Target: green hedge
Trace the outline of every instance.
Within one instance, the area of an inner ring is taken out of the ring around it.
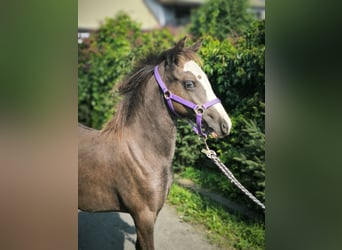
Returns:
[[[199,37],[209,35],[217,38],[223,40],[229,37],[235,37],[241,35],[248,27],[252,21],[253,17],[247,10],[248,6],[248,0],[208,0],[191,14],[191,23],[189,26],[189,30],[194,36]]]
[[[78,70],[78,118],[80,122],[97,129],[101,128],[105,122],[110,119],[115,111],[115,104],[119,101],[120,97],[113,87],[132,69],[134,62],[138,60],[148,52],[157,48],[164,49],[169,48],[173,43],[173,36],[166,30],[161,30],[144,33],[141,30],[141,25],[132,21],[127,14],[120,12],[115,18],[107,19],[97,32],[80,44],[78,48],[79,61]]]
[[[231,134],[227,140],[219,140],[213,143],[213,148],[217,149],[222,160],[229,166],[240,181],[244,185],[260,199],[264,202],[265,196],[264,192],[265,186],[265,86],[264,66],[265,64],[264,21],[255,21],[239,40],[234,44],[228,40],[218,41],[220,40],[210,37],[205,37],[203,46],[200,51],[201,55],[204,60],[204,70],[206,71],[216,93],[221,99],[233,122],[233,128]]]
[[[224,163],[230,166],[236,176],[251,192],[256,193],[258,198],[264,199],[265,174],[264,151],[265,138],[264,111],[265,99],[264,82],[264,22],[257,21],[252,23],[250,27],[238,41],[233,42],[209,36],[203,37],[203,43],[199,52],[204,62],[204,69],[208,76],[217,95],[221,99],[233,122],[232,134],[227,139],[219,140],[211,140],[210,144],[219,154]],[[134,63],[150,51],[157,49],[161,51],[170,47],[180,38],[175,37],[166,29],[155,30],[142,33],[140,24],[133,21],[125,13],[121,13],[114,18],[106,20],[105,24],[79,47],[78,87],[79,117],[80,122],[97,129],[101,128],[112,116],[115,111],[115,105],[120,99],[115,89],[116,84],[131,70]],[[175,171],[182,171],[186,166],[203,165],[203,156],[200,152],[202,145],[187,123],[179,122],[174,163]],[[229,193],[228,196],[245,198],[238,190],[234,189],[236,193]],[[232,188],[222,187],[222,193]],[[186,42],[191,45],[194,41],[190,39]],[[227,180],[226,185],[232,185]]]

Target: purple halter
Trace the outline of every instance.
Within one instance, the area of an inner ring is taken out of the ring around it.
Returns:
[[[194,124],[193,129],[196,134],[207,138],[207,134],[202,131],[202,119],[204,111],[210,107],[216,104],[222,102],[218,98],[211,100],[204,104],[195,104],[176,95],[169,91],[161,78],[159,73],[158,70],[158,64],[154,69],[154,74],[155,78],[163,93],[168,105],[169,109],[177,116],[178,116],[174,109],[172,102],[173,101],[177,102],[187,107],[192,109],[195,112],[196,116],[196,122],[197,128]]]

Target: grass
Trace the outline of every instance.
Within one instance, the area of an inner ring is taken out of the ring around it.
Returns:
[[[225,197],[229,199],[238,203],[243,203],[252,208],[257,207],[248,197],[243,195],[241,191],[230,182],[224,174],[216,169],[205,168],[201,169],[196,168],[192,167],[186,167],[180,174],[179,172],[179,177],[192,180],[193,182],[202,187],[213,191],[220,194]]]
[[[194,193],[175,184],[173,184],[168,197],[168,204],[175,206],[182,219],[187,222],[196,226],[203,227],[211,243],[224,249],[241,250],[248,249],[259,250],[264,249],[265,241],[265,227],[263,222],[244,219],[241,217],[229,213],[218,204],[214,203],[198,194]]]

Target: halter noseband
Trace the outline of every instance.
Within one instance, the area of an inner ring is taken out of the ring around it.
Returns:
[[[169,108],[177,117],[178,115],[175,111],[173,106],[172,101],[174,101],[183,105],[191,109],[195,112],[196,116],[196,123],[197,127],[194,125],[192,125],[193,129],[196,134],[200,136],[207,137],[206,133],[202,131],[202,119],[204,111],[210,107],[216,104],[221,102],[220,99],[216,98],[204,104],[195,104],[176,95],[169,91],[161,78],[159,73],[158,70],[158,64],[154,69],[154,75],[157,82],[163,93]]]

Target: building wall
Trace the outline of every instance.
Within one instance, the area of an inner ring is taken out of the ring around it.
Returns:
[[[130,15],[132,19],[142,24],[142,29],[151,29],[160,27],[158,20],[155,17],[152,12],[148,9],[143,0],[78,0],[78,26],[79,30],[94,30],[98,28],[104,21],[105,17],[114,17],[121,9]]]

